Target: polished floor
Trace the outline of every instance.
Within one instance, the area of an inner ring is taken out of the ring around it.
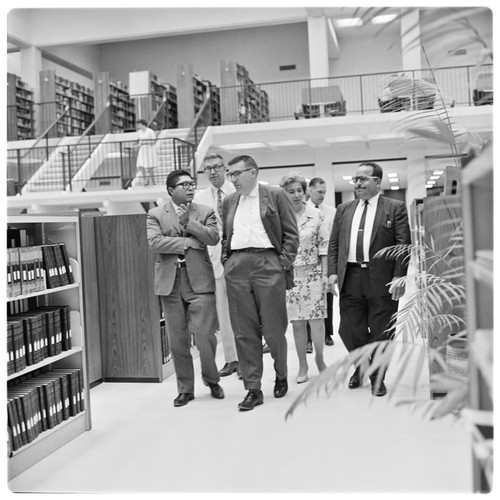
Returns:
[[[174,408],[172,402],[176,394],[175,376],[170,377],[160,384],[104,383],[91,390],[93,428],[12,480],[8,485],[10,492],[52,493],[276,493],[298,494],[325,493],[397,493],[401,494],[470,493],[472,489],[471,453],[469,439],[461,424],[450,418],[430,422],[409,407],[395,404],[411,394],[410,381],[403,380],[393,399],[372,397],[369,384],[356,390],[340,389],[328,398],[321,392],[285,421],[286,411],[308,382],[300,385],[295,383],[297,364],[292,332],[290,327],[287,333],[289,348],[290,391],[284,399],[275,399],[272,394],[274,375],[270,354],[265,354],[265,371],[263,380],[264,404],[249,412],[238,412],[237,406],[246,392],[235,374],[220,380],[226,394],[225,400],[214,400],[198,376],[194,401],[182,408]],[[347,353],[338,337],[334,337],[335,345],[325,348],[327,365]],[[419,397],[427,398],[428,389],[423,376],[417,390]],[[312,353],[309,358],[310,376],[317,374]],[[218,348],[218,363],[222,366],[222,349]],[[392,380],[390,371],[386,382]]]

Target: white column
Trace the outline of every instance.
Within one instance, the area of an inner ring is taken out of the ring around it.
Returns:
[[[315,171],[314,177],[319,177],[325,180],[327,187],[327,192],[325,198],[324,203],[328,205],[335,206],[335,186],[333,176],[333,170],[334,166],[331,164],[333,156],[333,152],[332,148],[316,148],[314,153]]]
[[[21,60],[21,79],[26,82],[34,89],[34,102],[40,102],[40,88],[39,75],[42,68],[42,58],[41,51],[34,47],[23,49],[20,52]]]
[[[426,171],[425,148],[425,140],[421,139],[417,140],[408,141],[405,148],[407,156],[407,186],[406,199],[407,207],[409,208],[415,199],[426,197]]]
[[[423,64],[420,40],[420,26],[419,11],[416,9],[412,9],[401,18],[401,38],[402,60],[403,70],[414,70],[424,68]]]
[[[328,32],[327,19],[325,16],[313,17],[309,16],[307,20],[308,24],[308,37],[309,55],[310,77],[311,79],[318,78],[329,78],[329,64],[328,41]]]

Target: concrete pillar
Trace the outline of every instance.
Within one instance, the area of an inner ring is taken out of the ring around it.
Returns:
[[[410,11],[401,18],[401,38],[402,60],[402,65],[404,70],[416,70],[424,67],[422,57],[420,38],[420,26],[419,11],[416,9],[410,9]]]
[[[325,180],[327,187],[327,192],[325,198],[324,203],[328,205],[335,206],[335,186],[333,178],[333,171],[334,167],[331,163],[333,158],[333,153],[332,148],[315,148],[314,153],[315,173],[314,177],[319,177]]]
[[[426,197],[426,171],[425,148],[425,140],[421,139],[419,140],[407,141],[405,147],[407,158],[407,183],[406,202],[408,209],[415,199]]]
[[[42,69],[42,55],[40,50],[34,47],[25,48],[20,50],[21,68],[21,79],[26,82],[34,89],[34,102],[40,102],[40,91],[39,74]]]
[[[318,78],[329,78],[329,63],[328,40],[328,30],[327,19],[324,15],[317,17],[308,17],[308,40],[309,54],[310,76],[311,79]]]

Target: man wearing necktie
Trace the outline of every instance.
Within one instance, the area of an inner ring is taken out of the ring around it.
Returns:
[[[335,284],[339,291],[340,324],[339,335],[349,352],[372,342],[391,339],[386,331],[390,324],[392,315],[397,311],[398,301],[404,293],[404,285],[388,287],[393,278],[405,276],[407,272],[407,263],[402,259],[391,260],[373,257],[382,248],[400,244],[409,244],[411,240],[406,206],[403,202],[380,196],[381,183],[383,175],[382,168],[375,162],[366,162],[360,164],[353,179],[357,199],[338,206],[335,217],[328,250],[328,271],[330,287],[335,292]],[[377,385],[377,372],[371,376],[372,394],[383,397],[387,392],[384,381],[385,372],[380,374],[381,383]],[[362,376],[357,368],[349,381],[349,388],[353,389],[363,385]]]
[[[172,201],[148,211],[147,222],[147,235],[149,244],[155,255],[155,294],[160,296],[165,317],[166,328],[177,380],[178,395],[174,400],[174,406],[179,407],[194,399],[194,369],[191,351],[191,335],[194,335],[195,343],[200,356],[202,380],[210,389],[213,398],[224,399],[224,392],[218,383],[220,379],[215,360],[217,341],[215,333],[218,327],[218,322],[215,301],[215,282],[213,268],[208,255],[207,246],[214,246],[219,240],[216,216],[212,208],[193,203],[195,184],[189,172],[185,170],[175,170],[167,176],[166,186]]]
[[[219,372],[220,376],[228,376],[239,371],[239,367],[234,335],[230,320],[226,285],[224,275],[224,270],[221,260],[221,242],[207,248],[214,270],[216,289],[216,301],[220,332],[225,361],[225,365]],[[194,202],[214,208],[220,237],[222,238],[222,201],[230,194],[236,192],[233,184],[226,179],[224,158],[218,153],[209,153],[204,160],[204,171],[211,185],[195,194]]]
[[[230,195],[223,201],[223,224],[222,259],[227,287],[231,321],[235,336],[241,373],[247,394],[238,407],[241,411],[252,410],[255,406],[263,404],[264,398],[261,386],[263,371],[263,353],[262,336],[266,342],[273,358],[276,378],[273,392],[274,398],[282,398],[287,392],[287,343],[285,335],[288,324],[286,305],[286,288],[293,286],[293,265],[299,244],[297,223],[290,198],[282,188],[258,183],[258,166],[252,157],[244,155],[232,159],[228,164],[227,174],[236,189],[236,193]]]

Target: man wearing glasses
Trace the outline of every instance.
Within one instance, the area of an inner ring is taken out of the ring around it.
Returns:
[[[261,384],[263,369],[263,353],[262,336],[266,341],[273,359],[276,376],[273,393],[275,398],[282,398],[287,392],[287,344],[285,335],[288,323],[286,307],[286,288],[293,286],[292,265],[295,259],[299,243],[297,223],[289,196],[283,189],[258,183],[259,168],[252,157],[244,155],[232,159],[228,164],[227,175],[236,189],[236,193],[230,195],[223,201],[223,224],[222,259],[227,287],[231,322],[235,336],[241,373],[247,394],[238,407],[242,411],[252,410],[255,406],[263,404],[264,399]]]
[[[217,313],[225,361],[225,366],[218,372],[221,377],[230,375],[235,372],[239,372],[239,367],[234,335],[230,321],[226,285],[224,277],[224,271],[221,260],[221,245],[219,241],[218,245],[207,247],[213,267],[215,276]],[[236,192],[233,184],[226,179],[224,158],[218,153],[209,153],[204,160],[204,171],[211,185],[207,188],[196,193],[194,199],[196,203],[207,205],[214,209],[220,236],[222,238],[222,201],[230,194]]]
[[[149,244],[155,255],[155,294],[160,296],[165,316],[166,328],[177,379],[178,395],[174,400],[174,407],[184,406],[194,398],[194,371],[191,350],[191,334],[193,334],[196,346],[199,352],[203,382],[210,388],[212,398],[224,399],[224,392],[218,383],[220,379],[215,360],[217,341],[215,333],[218,327],[218,322],[215,301],[215,282],[213,270],[208,254],[207,246],[213,246],[220,240],[214,210],[209,207],[192,203],[196,186],[189,172],[185,170],[175,170],[168,175],[166,185],[171,201],[163,206],[149,210],[147,218],[147,235]]]
[[[404,293],[404,284],[399,286],[388,286],[393,278],[405,276],[407,272],[407,262],[401,259],[374,258],[375,254],[383,248],[400,244],[407,244],[411,242],[406,205],[401,201],[390,199],[380,195],[381,183],[383,175],[382,168],[375,162],[365,162],[360,165],[352,179],[357,199],[338,206],[335,217],[328,250],[328,271],[330,288],[336,296],[335,285],[337,285],[340,295],[339,299],[340,317],[339,335],[349,352],[373,342],[387,340],[392,338],[386,331],[390,324],[392,315],[398,310],[398,301]],[[373,396],[384,396],[387,392],[384,381],[385,373],[375,373],[370,376]],[[349,381],[349,388],[354,389],[363,385],[362,374],[358,366]]]

